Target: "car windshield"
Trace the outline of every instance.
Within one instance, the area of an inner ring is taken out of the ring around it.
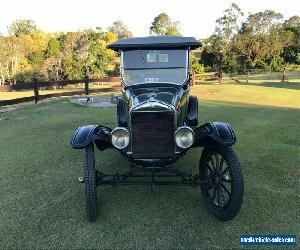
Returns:
[[[129,85],[145,83],[167,83],[182,84],[186,80],[187,76],[187,50],[131,50],[127,51],[122,51],[122,59],[121,70],[123,79],[126,84]]]

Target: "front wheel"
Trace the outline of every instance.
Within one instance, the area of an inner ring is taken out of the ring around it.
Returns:
[[[243,198],[243,178],[239,161],[231,147],[217,146],[208,146],[203,149],[199,165],[199,172],[200,178],[208,182],[208,187],[201,188],[203,199],[208,209],[219,219],[224,221],[232,219],[239,211],[241,207]]]
[[[84,175],[85,191],[86,209],[87,217],[90,222],[92,222],[96,220],[96,210],[97,202],[96,181],[96,177],[95,162],[94,151],[94,147],[93,143],[91,143],[85,148]]]

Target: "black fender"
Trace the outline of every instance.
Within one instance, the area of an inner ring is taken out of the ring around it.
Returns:
[[[86,147],[92,142],[94,142],[99,150],[103,150],[107,148],[111,148],[112,146],[110,138],[111,133],[111,129],[107,127],[99,125],[86,125],[88,126],[79,127],[76,131],[72,138],[70,143],[73,148],[76,149],[82,149]]]
[[[187,112],[187,125],[190,126],[198,126],[198,100],[196,96],[189,96],[189,100]]]
[[[236,137],[234,131],[231,126],[230,124],[221,122],[213,122],[211,123],[207,123],[198,127],[194,130],[195,136],[195,140],[193,146],[194,147],[201,146],[205,146],[213,144],[218,144],[224,146],[230,146],[234,145],[236,141]]]
[[[126,116],[124,106],[124,101],[122,97],[119,97],[117,103],[117,116],[118,126],[121,127],[127,127]]]

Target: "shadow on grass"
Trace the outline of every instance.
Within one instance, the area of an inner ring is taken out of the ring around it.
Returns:
[[[241,85],[244,86],[259,86],[276,88],[289,89],[300,90],[300,78],[299,81],[291,82],[287,81],[283,82],[273,82],[261,81],[257,83],[249,82],[247,84],[246,80],[239,80],[232,78],[234,79],[224,79],[222,83],[220,83],[217,81],[206,81],[200,82],[194,86],[198,86],[205,85],[207,86],[212,85],[216,85],[221,84],[219,85],[226,84]]]
[[[300,78],[298,82],[287,82],[289,81],[281,82],[265,82],[263,81],[258,83],[254,83],[243,81],[236,82],[234,83],[235,85],[254,86],[260,86],[276,88],[292,89],[296,90],[300,90]]]

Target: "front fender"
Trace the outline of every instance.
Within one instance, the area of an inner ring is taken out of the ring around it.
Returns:
[[[232,146],[236,141],[236,137],[234,132],[230,124],[221,122],[214,122],[210,123],[207,123],[198,127],[194,129],[195,137],[195,141],[193,145],[193,147],[210,145],[211,144],[218,144],[224,146]]]
[[[73,148],[76,149],[82,149],[86,147],[92,142],[94,142],[99,150],[103,150],[107,148],[112,147],[110,140],[110,136],[111,130],[110,128],[98,125],[86,125],[88,126],[79,127],[76,131],[72,138],[70,143]]]

